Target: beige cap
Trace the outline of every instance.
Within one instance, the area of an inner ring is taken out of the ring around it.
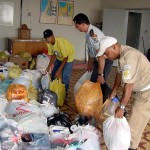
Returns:
[[[105,37],[101,39],[100,44],[100,48],[96,56],[97,57],[98,57],[104,54],[105,50],[109,47],[112,46],[112,45],[117,43],[117,39],[109,36],[105,36]]]

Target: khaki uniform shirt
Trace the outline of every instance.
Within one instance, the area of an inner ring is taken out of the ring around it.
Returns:
[[[119,62],[118,65],[119,73],[121,73],[122,77],[122,82],[125,83],[134,83],[133,90],[134,91],[140,91],[146,87],[150,85],[150,63],[143,53],[140,52],[140,51],[129,46],[123,45],[121,45],[120,58],[118,61]]]

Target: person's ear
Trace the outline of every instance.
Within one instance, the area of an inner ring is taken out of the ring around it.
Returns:
[[[114,44],[111,46],[113,50],[116,50],[117,46],[118,45]]]

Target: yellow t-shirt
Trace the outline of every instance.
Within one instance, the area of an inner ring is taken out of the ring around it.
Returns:
[[[54,55],[52,54],[56,55],[56,58],[61,61],[66,57],[68,57],[67,63],[68,62],[72,62],[74,59],[75,55],[75,51],[73,46],[67,39],[60,37],[55,37],[55,43],[56,44],[52,45],[48,43],[47,42],[48,52],[49,55]]]

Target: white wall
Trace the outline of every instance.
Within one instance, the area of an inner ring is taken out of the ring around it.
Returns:
[[[146,9],[150,8],[150,1],[148,0],[101,0],[101,6],[100,4],[101,10],[108,8],[115,8],[122,9],[120,8],[135,9],[140,9],[140,8],[144,9],[148,8]],[[103,14],[101,12],[100,19],[101,21],[102,19]]]
[[[100,4],[101,10],[102,12],[105,9],[111,8],[111,9],[113,8],[126,9],[136,12],[142,13],[141,28],[139,43],[139,50],[143,52],[144,52],[144,48],[145,47],[146,52],[150,47],[150,41],[149,43],[150,35],[150,18],[149,20],[150,12],[150,1],[148,0],[127,0],[123,1],[117,0],[110,1],[112,0],[101,0],[101,6]],[[103,13],[101,13],[100,16],[100,20],[104,19],[103,18]],[[143,46],[143,42],[142,37],[144,38],[144,47]],[[113,21],[113,18],[112,19]]]
[[[150,41],[149,43],[150,39],[149,41],[150,37],[150,18],[149,20],[150,13],[150,9],[143,9],[141,10],[128,10],[131,12],[135,12],[140,13],[142,14],[141,23],[140,35],[139,40],[139,48],[138,48],[141,52],[146,53],[147,53],[147,51],[150,47]]]
[[[150,14],[150,8],[149,10],[145,10],[141,11],[142,13],[142,19],[141,26],[140,39],[139,44],[140,42],[139,49],[144,52],[144,48],[145,46],[145,50],[147,54],[147,51],[150,47],[150,18],[149,20]],[[142,36],[144,40],[144,44],[142,38]]]
[[[74,26],[70,26],[53,24],[41,24],[39,23],[40,11],[40,0],[23,0],[23,6],[22,23],[29,25],[28,11],[31,10],[31,38],[42,38],[42,34],[44,29],[50,28],[54,31],[55,35],[62,36],[67,38],[74,44],[76,51],[76,59],[85,59],[84,44],[85,42],[84,33],[81,33],[74,28]],[[105,8],[150,8],[150,4],[149,0],[135,0],[127,0],[123,1],[117,0],[109,1],[111,0],[74,0],[74,4],[75,8],[74,15],[81,12],[86,13],[89,18],[92,24],[98,22],[102,21],[102,10]],[[17,37],[18,35],[18,29],[20,26],[20,0],[0,0],[0,2],[3,1],[14,2],[15,7],[14,12],[14,25],[10,27],[2,26],[0,24],[0,49],[7,49],[7,37]],[[150,25],[143,22],[142,24],[143,28],[141,32],[145,37],[144,39],[150,39],[149,35],[150,33],[149,31],[145,30]],[[149,44],[150,42],[145,42],[145,44],[146,50],[150,46],[146,44],[148,43]],[[146,14],[149,15],[149,13]],[[145,18],[144,16],[143,19]]]
[[[27,24],[29,27],[29,21],[28,12],[31,11],[31,38],[42,38],[43,36],[43,31],[48,28],[52,29],[56,37],[57,36],[61,36],[65,37],[71,41],[74,44],[76,52],[76,59],[80,59],[81,60],[85,59],[85,42],[84,33],[81,33],[77,30],[76,30],[74,26],[61,25],[53,24],[43,24],[39,23],[40,13],[40,0],[23,0],[22,22],[22,24]],[[74,0],[74,15],[75,15],[81,12],[86,14],[89,18],[92,24],[93,23],[100,22],[100,0]],[[0,26],[0,48],[7,49],[6,38],[7,37],[17,37],[18,35],[18,31],[17,31],[20,25],[20,0],[7,0],[8,1],[13,1],[15,4],[15,9],[14,26],[12,27],[6,27]],[[5,1],[7,1],[6,0],[2,0]]]

